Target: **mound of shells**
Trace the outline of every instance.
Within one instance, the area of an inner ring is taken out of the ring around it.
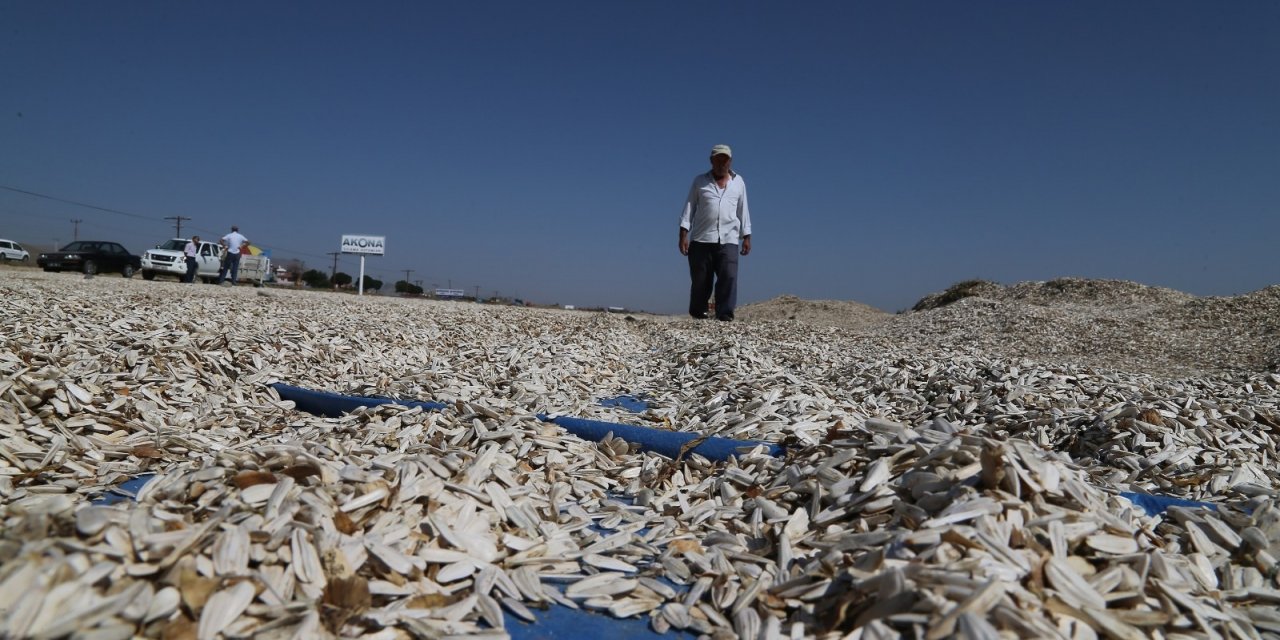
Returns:
[[[1034,359],[982,348],[1009,335],[992,317],[944,310],[898,317],[866,333],[778,320],[728,324],[290,291],[221,288],[2,270],[0,291],[0,636],[45,638],[506,637],[508,616],[533,622],[544,607],[569,606],[714,638],[1280,638],[1280,511],[1275,504],[1280,375],[1263,367],[1228,371],[1170,358],[1176,376],[1118,370],[1114,360]],[[783,443],[784,458],[753,451],[727,463],[642,453],[620,439],[586,443],[535,417],[542,412]],[[277,380],[316,389],[447,402],[443,412],[384,405],[331,420],[300,413],[265,385]],[[1121,495],[1126,491],[1212,502],[1217,509],[1177,507],[1151,517]],[[141,473],[155,476],[131,500],[96,505],[92,498]],[[598,401],[622,393],[643,394],[650,408],[636,415]]]

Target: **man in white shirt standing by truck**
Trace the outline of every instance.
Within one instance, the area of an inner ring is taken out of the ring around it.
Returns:
[[[232,224],[231,231],[220,239],[220,244],[225,248],[227,252],[218,276],[217,284],[222,284],[229,272],[231,285],[237,285],[237,280],[242,246],[248,243],[248,239],[243,235],[239,233],[238,226]]]
[[[729,146],[721,144],[711,148],[711,171],[695,177],[681,214],[679,236],[679,252],[688,257],[691,280],[689,312],[693,318],[708,318],[708,299],[714,288],[715,316],[720,321],[732,321],[736,304],[738,257],[748,255],[751,249],[751,225],[745,183],[740,175],[732,170],[732,152]]]
[[[197,257],[199,253],[200,242],[200,237],[193,235],[184,248],[184,256],[186,268],[186,273],[182,280],[184,283],[194,283],[198,266]]]

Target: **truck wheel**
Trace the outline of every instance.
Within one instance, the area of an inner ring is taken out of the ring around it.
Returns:
[[[144,280],[151,281],[155,279],[156,275],[155,271],[147,270],[142,270],[142,276]]]
[[[98,272],[98,266],[95,261],[91,260],[86,260],[83,265],[83,273],[86,275],[96,275]]]
[[[132,278],[135,273],[135,268],[131,265],[125,265],[122,269],[121,273],[123,277],[127,279]]]

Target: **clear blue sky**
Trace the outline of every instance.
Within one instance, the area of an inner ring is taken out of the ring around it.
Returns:
[[[342,233],[387,235],[387,256],[368,261],[373,274],[391,283],[413,268],[411,279],[540,301],[682,312],[688,291],[687,265],[676,249],[678,212],[693,175],[706,170],[711,145],[730,143],[753,210],[753,253],[742,261],[740,304],[789,293],[806,298],[858,300],[893,312],[959,280],[978,277],[1010,282],[1069,276],[1128,279],[1209,296],[1241,293],[1280,282],[1280,3],[1268,2],[908,2],[840,3],[584,2],[441,3],[5,2],[0,9],[0,185],[137,214],[128,217],[0,189],[0,237],[40,243],[71,240],[71,218],[81,218],[80,236],[117,240],[138,252],[173,235],[165,216],[190,216],[185,228],[220,236],[233,223],[280,259],[298,257],[327,272]],[[344,257],[339,268],[354,275],[358,262]]]

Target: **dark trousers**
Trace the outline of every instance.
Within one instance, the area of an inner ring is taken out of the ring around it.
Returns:
[[[185,258],[186,266],[186,274],[183,281],[187,283],[193,283],[194,281],[197,270],[197,260],[193,257],[188,256]]]
[[[691,280],[689,314],[696,318],[704,318],[708,316],[708,300],[714,288],[715,308],[715,318],[722,320],[733,320],[736,303],[736,287],[739,252],[739,245],[695,242],[691,242],[688,255]]]
[[[228,253],[225,257],[218,278],[218,284],[221,284],[227,278],[228,272],[230,281],[233,285],[237,283],[238,271],[241,255],[238,253]]]

